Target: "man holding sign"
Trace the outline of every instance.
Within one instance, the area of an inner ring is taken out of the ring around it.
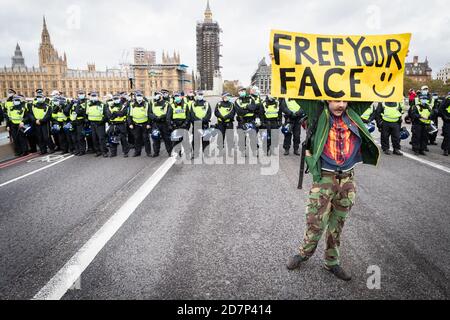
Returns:
[[[297,268],[314,254],[322,234],[326,231],[325,268],[340,279],[348,281],[352,278],[340,265],[340,238],[346,218],[355,202],[356,190],[354,180],[354,169],[358,162],[377,166],[380,152],[373,139],[361,119],[361,115],[371,105],[371,101],[397,101],[402,100],[404,63],[411,35],[368,36],[327,36],[303,34],[279,31],[271,31],[272,71],[272,96],[298,99],[308,117],[308,127],[307,138],[303,145],[303,154],[313,181],[306,210],[306,224],[304,242],[300,248],[300,252],[289,259],[287,266],[290,270]]]

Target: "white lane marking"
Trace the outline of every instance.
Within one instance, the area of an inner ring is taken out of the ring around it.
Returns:
[[[49,165],[43,167],[21,176],[0,184],[0,187],[2,187],[14,182],[22,179],[29,176],[39,172],[47,169],[58,164],[71,158],[75,156],[73,155],[70,156],[65,158],[59,161],[53,163]]]
[[[411,159],[422,163],[432,167],[439,170],[443,171],[447,173],[450,173],[450,168],[446,167],[447,166],[440,165],[431,161],[426,160],[418,157],[414,155],[408,153],[404,151],[402,151],[403,155],[406,157]],[[378,142],[377,144],[381,147],[381,144]]]
[[[136,209],[154,188],[176,162],[176,157],[170,157],[123,205],[83,246],[32,299],[35,300],[60,300],[65,294],[79,279],[81,275],[107,243],[127,220]]]
[[[65,156],[63,155],[48,155],[46,156],[35,158],[32,159],[27,161],[27,163],[41,162],[45,162],[50,163],[58,161],[65,158]]]
[[[447,173],[450,173],[450,168],[435,163],[424,159],[422,159],[414,155],[408,154],[410,153],[403,152],[404,156],[430,166],[443,171]]]

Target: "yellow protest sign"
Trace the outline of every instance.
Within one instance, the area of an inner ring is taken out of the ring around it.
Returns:
[[[272,58],[272,95],[276,97],[295,98],[318,100],[375,101],[397,102],[403,100],[403,80],[405,65],[405,60],[408,50],[411,34],[346,36],[306,34],[271,30],[270,47]]]

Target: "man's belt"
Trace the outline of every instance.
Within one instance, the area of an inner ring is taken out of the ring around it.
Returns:
[[[322,175],[325,176],[330,176],[338,178],[336,179],[341,179],[350,178],[354,176],[354,171],[353,169],[351,170],[346,172],[338,171],[330,172],[332,171],[326,171],[322,170]]]

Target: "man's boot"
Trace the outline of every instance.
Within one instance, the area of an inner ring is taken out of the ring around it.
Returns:
[[[343,268],[338,265],[330,267],[326,266],[323,268],[328,271],[334,275],[338,278],[345,281],[349,281],[351,280],[351,276],[347,274]]]
[[[290,257],[286,265],[288,270],[293,270],[300,267],[300,265],[307,260],[300,255],[295,255],[291,257]]]
[[[285,149],[284,156],[288,156],[289,154],[289,149]]]
[[[394,153],[394,155],[403,156],[403,153],[398,149],[394,149],[393,155]]]
[[[299,151],[299,149],[294,149],[294,155],[299,156],[301,155]]]
[[[424,151],[422,150],[420,150],[419,153],[419,155],[426,155]]]
[[[392,155],[391,154],[390,150],[384,150],[384,154],[388,155]]]
[[[449,155],[449,151],[448,150],[444,150],[443,154],[444,156],[448,156]]]

